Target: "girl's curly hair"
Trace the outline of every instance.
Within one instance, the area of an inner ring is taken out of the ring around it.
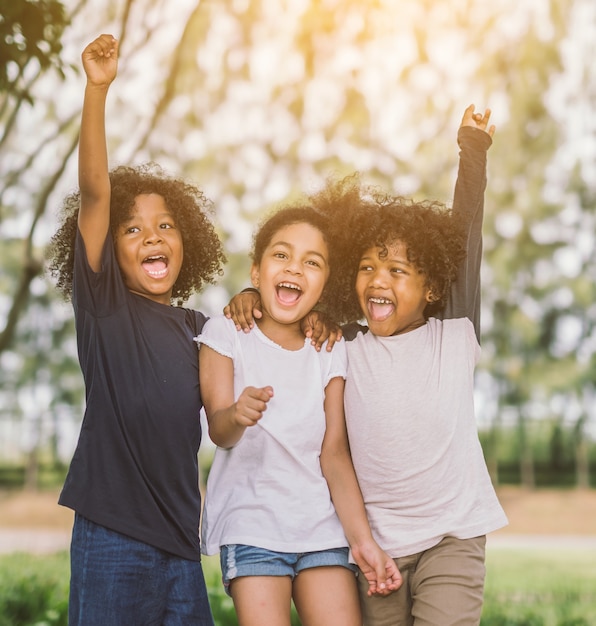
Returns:
[[[294,203],[283,207],[264,220],[254,235],[251,257],[254,262],[259,262],[265,249],[273,236],[279,229],[294,223],[308,223],[320,230],[328,247],[329,253],[330,275],[316,309],[325,313],[336,322],[344,321],[344,313],[351,305],[351,294],[354,285],[346,282],[345,274],[347,265],[351,262],[350,250],[351,242],[346,235],[346,220],[360,213],[367,202],[363,194],[364,190],[357,173],[340,179],[328,177],[322,189],[310,194],[305,194]]]
[[[226,261],[222,245],[211,220],[212,204],[197,186],[168,175],[155,162],[136,166],[119,166],[109,172],[111,188],[110,211],[110,229],[113,237],[119,225],[131,218],[136,196],[143,194],[157,194],[163,197],[181,232],[184,253],[182,267],[173,288],[172,300],[179,305],[186,301],[192,293],[201,291],[207,283],[214,283],[217,277],[223,275],[223,265]],[[74,250],[80,201],[80,190],[66,196],[61,209],[61,225],[51,240],[46,253],[49,273],[57,280],[57,288],[67,300],[72,296]]]
[[[428,286],[432,289],[435,300],[427,305],[424,313],[427,318],[443,309],[452,283],[456,279],[458,267],[466,255],[464,230],[450,210],[441,203],[429,200],[417,202],[407,198],[387,194],[374,187],[361,183],[358,173],[338,181],[328,181],[327,186],[314,203],[317,208],[330,218],[331,235],[336,250],[337,288],[338,296],[331,311],[334,319],[340,323],[354,322],[364,318],[354,289],[361,256],[368,248],[375,247],[381,248],[381,254],[387,254],[387,249],[398,240],[406,246],[408,260],[427,277]]]
[[[253,244],[250,256],[254,263],[258,265],[261,261],[265,250],[272,240],[275,234],[281,229],[294,224],[309,224],[320,231],[328,248],[330,273],[316,308],[329,314],[343,284],[337,280],[338,252],[330,233],[329,222],[327,217],[313,208],[310,204],[299,202],[295,204],[285,206],[277,210],[263,220],[253,236]]]

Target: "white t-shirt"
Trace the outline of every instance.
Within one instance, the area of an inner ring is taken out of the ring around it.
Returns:
[[[330,353],[323,348],[318,353],[307,339],[300,350],[290,351],[282,348],[269,339],[256,327],[249,333],[237,331],[231,320],[219,316],[208,320],[197,341],[234,360],[234,391],[236,399],[246,386],[273,386],[274,393],[261,420],[255,426],[247,428],[239,442],[230,449],[217,448],[209,475],[202,526],[202,551],[206,554],[216,554],[223,544],[245,544],[282,552],[305,552],[348,546],[347,541],[331,500],[329,489],[320,467],[320,452],[326,428],[324,401],[326,384],[334,377],[346,377],[345,341],[338,342]]]
[[[480,351],[472,323],[466,318],[441,321],[431,317],[421,328],[397,336],[383,337],[361,332],[351,341],[347,341],[348,365],[345,393],[346,418],[353,461],[362,492],[373,535],[381,547],[393,558],[415,554],[436,545],[447,535],[463,539],[483,535],[507,524],[506,516],[497,498],[489,476],[478,437],[473,404],[474,370]]]

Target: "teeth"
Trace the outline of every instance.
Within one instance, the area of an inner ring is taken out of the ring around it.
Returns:
[[[164,260],[165,262],[166,257],[163,255],[156,255],[154,256],[150,256],[145,258],[145,261],[149,261]]]
[[[392,301],[388,299],[376,297],[372,297],[368,299],[370,300],[368,301],[379,304],[392,304]]]
[[[301,291],[300,287],[299,287],[296,285],[289,283],[283,283],[283,282],[278,284],[278,287],[280,287],[297,290],[297,291]]]

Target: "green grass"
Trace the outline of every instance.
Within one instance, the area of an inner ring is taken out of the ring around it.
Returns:
[[[566,550],[560,548],[513,550],[490,546],[487,555],[487,577],[482,626],[592,626],[596,624],[596,552],[593,548],[583,551],[577,548]],[[0,555],[0,625],[5,626],[66,626],[68,582],[68,554],[61,553],[42,557],[22,554]],[[237,626],[232,601],[223,591],[217,557],[209,557],[204,560],[204,568],[213,612],[218,626]],[[294,617],[295,626],[299,623]]]
[[[596,624],[596,550],[592,547],[585,550],[578,548],[568,549],[555,547],[517,550],[491,547],[487,552],[487,575],[482,626],[592,626]]]
[[[5,626],[66,626],[69,571],[69,561],[67,553],[60,553],[45,557],[40,557],[27,554],[16,553],[0,556],[0,625]]]

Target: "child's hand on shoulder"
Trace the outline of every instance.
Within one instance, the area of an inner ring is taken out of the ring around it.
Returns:
[[[107,86],[113,81],[117,74],[118,56],[118,42],[112,35],[106,34],[102,34],[84,48],[82,55],[83,66],[87,77],[88,84],[99,86]]]
[[[470,126],[488,133],[491,138],[494,134],[496,128],[494,124],[489,126],[489,121],[491,113],[490,109],[485,109],[484,114],[475,112],[475,106],[472,104],[465,109],[461,123],[461,127]]]
[[[301,328],[305,336],[311,339],[311,344],[319,352],[324,342],[327,341],[326,351],[331,351],[335,343],[341,340],[342,336],[342,331],[340,327],[323,313],[319,311],[312,311],[301,321]]]
[[[262,316],[260,295],[257,289],[249,288],[233,296],[229,303],[224,308],[223,312],[226,317],[234,322],[237,330],[241,330],[246,333],[250,331],[254,325],[254,319],[260,319]]]

